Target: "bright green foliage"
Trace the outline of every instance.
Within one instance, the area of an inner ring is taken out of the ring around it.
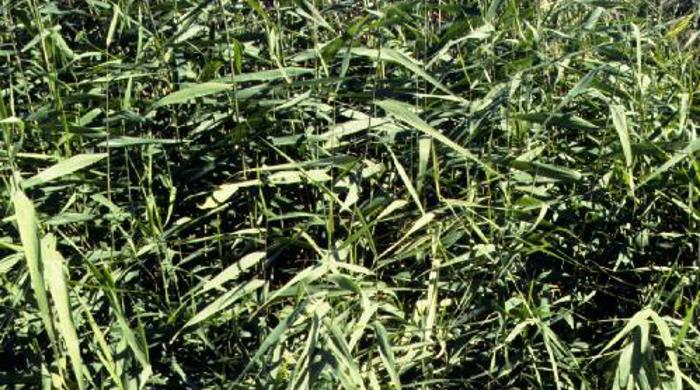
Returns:
[[[700,389],[700,43],[700,2],[691,0],[281,0],[79,1],[1,0],[0,5],[0,291],[0,388],[115,389],[595,389]]]

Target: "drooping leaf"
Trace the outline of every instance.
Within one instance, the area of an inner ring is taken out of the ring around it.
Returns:
[[[574,182],[582,180],[583,176],[580,172],[566,167],[559,166],[533,161],[512,160],[511,165],[512,167],[529,173],[535,175],[539,175],[563,181],[572,181]]]
[[[391,344],[389,340],[388,334],[384,326],[380,322],[376,321],[372,324],[378,341],[378,348],[383,361],[391,379],[392,384],[396,389],[401,388],[401,383],[394,355]]]
[[[427,81],[437,88],[451,96],[455,96],[449,89],[440,82],[428,74],[416,61],[405,54],[390,48],[373,49],[367,48],[352,48],[351,50],[352,54],[365,57],[374,60],[391,62],[399,64]]]
[[[38,221],[33,203],[29,199],[22,190],[16,190],[12,195],[12,199],[15,211],[16,221],[29,274],[32,288],[45,329],[52,343],[56,342],[53,324],[50,310],[48,302],[48,298],[44,282],[41,246],[39,235]]]
[[[649,174],[641,181],[640,186],[645,184],[659,176],[668,170],[672,167],[679,163],[687,157],[692,155],[700,150],[700,138],[695,138],[681,151],[675,154],[668,160]]]
[[[76,330],[73,318],[72,311],[64,269],[65,260],[61,254],[56,250],[56,239],[52,234],[48,234],[41,240],[42,250],[42,256],[44,260],[44,268],[45,278],[48,284],[48,288],[52,296],[58,319],[57,329],[64,341],[79,388],[84,388],[85,384],[83,376],[86,371],[83,362],[80,351],[80,342]]]
[[[599,127],[592,123],[582,118],[571,114],[536,112],[537,113],[520,114],[515,116],[516,119],[524,120],[525,121],[553,126],[575,130],[580,130],[584,131],[597,130]]]
[[[465,148],[450,139],[432,127],[411,111],[410,106],[393,100],[382,100],[376,104],[400,121],[428,135],[456,152],[460,155],[478,164],[490,173],[495,173],[496,171],[486,163],[482,161]]]
[[[233,86],[231,84],[215,82],[207,82],[203,83],[191,85],[169,94],[157,101],[152,108],[156,108],[174,104],[179,104],[186,103],[194,99],[220,93],[228,90],[232,90]]]
[[[259,279],[255,279],[235,288],[233,288],[220,296],[215,300],[200,311],[184,325],[185,328],[193,326],[207,319],[223,310],[241,298],[251,293],[264,285],[264,281]]]
[[[219,206],[227,201],[240,189],[243,188],[262,184],[261,181],[256,179],[257,180],[251,180],[235,183],[229,183],[221,185],[218,189],[213,192],[200,207],[202,209],[211,209]]]
[[[108,141],[104,141],[96,145],[99,147],[103,147],[118,148],[134,146],[147,145],[160,144],[167,145],[171,145],[180,143],[180,141],[173,139],[167,139],[145,138],[139,137],[122,136],[118,137],[112,138]]]
[[[218,288],[228,281],[235,280],[239,277],[239,275],[260,262],[265,257],[266,253],[264,251],[260,252],[255,252],[245,255],[238,261],[232,264],[226,268],[220,273],[213,278],[207,281],[197,293],[200,294],[213,289]]]
[[[627,124],[625,112],[623,107],[619,105],[612,105],[610,106],[613,123],[619,137],[627,167],[631,167],[633,159],[632,150],[630,141],[629,130]]]
[[[25,180],[21,183],[22,187],[26,189],[49,182],[56,179],[73,173],[96,163],[107,157],[107,153],[98,153],[94,154],[82,154],[71,157],[56,164]]]

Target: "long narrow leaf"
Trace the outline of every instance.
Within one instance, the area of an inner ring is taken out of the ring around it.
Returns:
[[[489,165],[482,161],[465,148],[450,139],[435,129],[410,110],[410,106],[404,104],[393,100],[382,100],[376,104],[400,121],[430,136],[456,152],[460,155],[478,164],[490,173],[496,173],[496,171]]]
[[[44,283],[42,257],[38,226],[38,222],[34,206],[27,196],[20,190],[16,190],[12,196],[19,232],[35,298],[37,302],[41,317],[50,340],[55,344],[55,335],[48,300],[47,294]]]
[[[39,185],[70,174],[94,164],[107,157],[107,153],[99,153],[95,154],[82,154],[71,157],[56,164],[46,169],[32,177],[23,181],[21,185],[25,189]]]
[[[68,354],[80,389],[85,387],[83,375],[86,371],[82,359],[80,351],[80,342],[74,324],[69,296],[64,273],[64,266],[65,260],[62,256],[56,249],[56,241],[54,236],[50,234],[42,238],[42,254],[44,261],[44,266],[45,278],[48,283],[48,287],[51,294],[58,318],[58,330],[65,343]]]

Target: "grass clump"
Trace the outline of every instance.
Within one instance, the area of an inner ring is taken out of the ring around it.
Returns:
[[[700,388],[700,335],[697,306],[700,301],[699,181],[699,6],[693,1],[474,0],[408,1],[64,1],[4,0],[0,6],[0,205],[5,212],[0,224],[0,386],[7,388],[459,389],[464,388],[641,389]]]

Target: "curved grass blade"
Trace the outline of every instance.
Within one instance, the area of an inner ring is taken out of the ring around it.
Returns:
[[[644,178],[640,184],[640,186],[645,184],[654,179],[681,161],[688,156],[700,150],[700,138],[696,138],[688,144],[688,146],[681,151],[675,154],[667,161]]]
[[[44,283],[41,247],[39,236],[38,223],[34,206],[27,196],[20,190],[16,190],[12,195],[12,199],[15,210],[16,220],[29,273],[32,288],[39,308],[40,314],[50,340],[55,344],[56,340],[49,307],[47,294]]]
[[[107,141],[103,141],[95,146],[102,147],[118,148],[125,147],[147,145],[168,145],[177,144],[181,143],[181,141],[173,139],[144,138],[140,137],[120,136],[121,137],[112,138]]]
[[[510,163],[512,167],[529,173],[543,176],[558,180],[576,182],[582,180],[583,176],[580,172],[569,168],[543,163],[532,161],[515,160]]]
[[[305,310],[308,302],[304,301],[298,305],[292,313],[284,320],[279,323],[267,336],[241,373],[238,378],[242,378],[265,353],[280,340],[283,334],[298,318]]]
[[[370,59],[391,62],[399,64],[430,83],[434,86],[442,91],[463,101],[463,99],[453,94],[447,87],[431,76],[413,59],[402,53],[393,49],[383,47],[382,49],[359,48],[352,48],[351,53],[355,55],[366,57]]]
[[[420,210],[421,214],[426,214],[422,204],[419,196],[417,192],[403,166],[397,158],[392,149],[387,146],[387,148],[394,162],[395,167],[397,171],[407,190],[414,201],[419,210]]]
[[[153,105],[152,109],[168,105],[184,103],[196,98],[207,96],[219,93],[233,88],[232,84],[213,82],[207,82],[205,83],[191,85],[175,92],[169,94],[162,98]]]
[[[56,239],[52,234],[48,234],[41,241],[44,266],[45,278],[54,303],[58,319],[58,330],[63,339],[80,389],[85,388],[83,373],[87,372],[82,360],[80,352],[80,344],[73,320],[67,287],[63,267],[65,260],[62,256],[56,249]]]
[[[39,185],[70,174],[94,164],[107,157],[107,153],[97,153],[95,154],[82,154],[71,157],[56,164],[46,169],[21,183],[22,188],[25,189]]]
[[[515,119],[546,125],[553,125],[558,127],[576,130],[581,130],[585,131],[596,130],[600,127],[580,117],[570,114],[557,113],[539,112],[535,113],[521,114],[514,116]]]
[[[411,106],[394,100],[383,100],[376,103],[380,107],[400,121],[430,136],[469,160],[473,161],[490,173],[498,173],[491,166],[478,158],[472,153],[460,145],[450,139],[435,129],[410,110]]]
[[[236,262],[229,266],[216,276],[205,283],[201,289],[197,294],[200,294],[216,288],[220,288],[220,286],[229,281],[237,279],[240,275],[242,273],[251,267],[259,263],[266,256],[266,252],[261,251],[259,252],[254,252],[246,255]]]
[[[399,389],[401,388],[401,384],[394,356],[386,329],[380,322],[376,321],[372,324],[378,341],[380,355],[389,374],[391,382],[393,387]]]
[[[625,114],[624,107],[617,105],[611,105],[610,109],[614,126],[618,134],[621,144],[627,167],[631,167],[633,158],[628,127]]]
[[[260,180],[254,179],[242,182],[223,184],[216,189],[205,201],[202,205],[198,206],[201,209],[212,209],[222,205],[230,199],[239,189],[252,186],[261,185],[262,183]]]
[[[200,311],[186,323],[183,327],[184,328],[192,326],[205,320],[217,313],[225,309],[239,299],[251,293],[265,284],[265,281],[259,279],[255,279],[239,287],[232,289],[219,297],[217,299]]]
[[[314,69],[299,67],[285,67],[282,69],[275,69],[256,72],[237,74],[237,75],[216,79],[217,82],[225,82],[238,83],[254,81],[270,81],[280,79],[287,77],[295,77],[313,73]]]

